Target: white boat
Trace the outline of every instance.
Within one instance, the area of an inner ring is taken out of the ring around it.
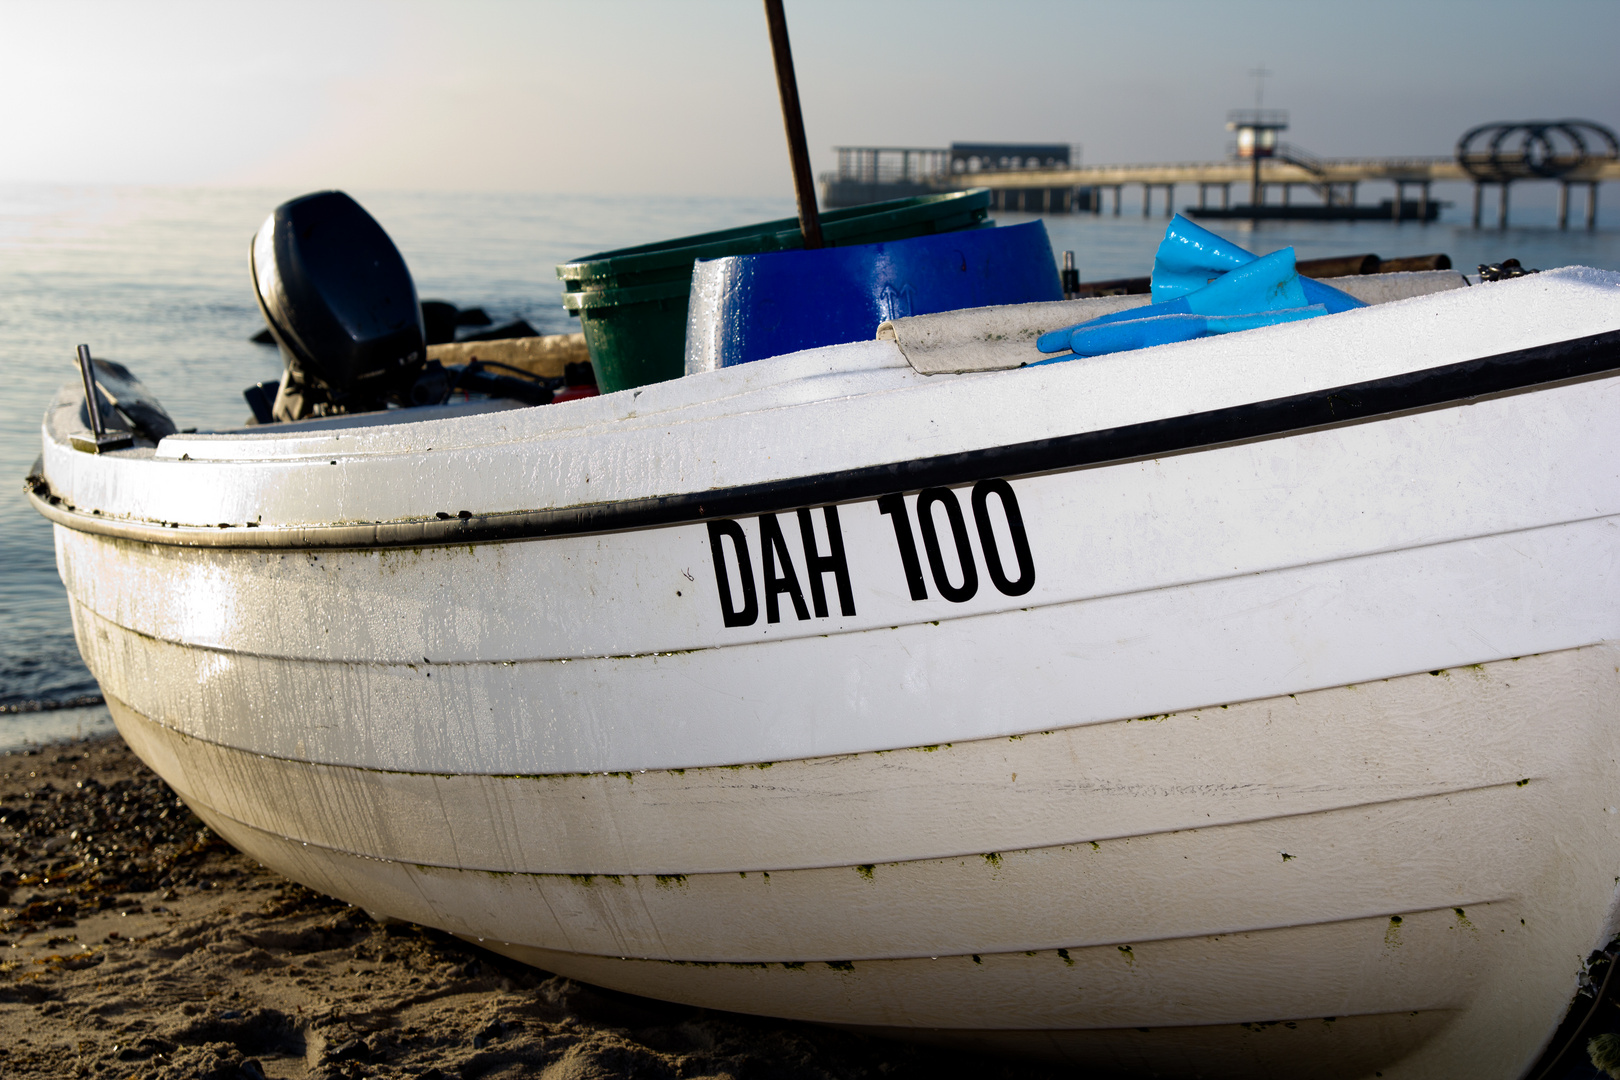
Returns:
[[[1620,275],[1574,268],[1208,340],[1031,368],[1030,335],[1139,298],[918,317],[880,328],[879,340],[816,350],[563,405],[532,408],[433,407],[151,440],[101,455],[72,448],[89,420],[78,384],[65,388],[46,417],[33,502],[51,520],[81,648],[127,741],[221,837],[292,878],[383,915],[441,928],[560,974],[655,997],[1169,1076],[1520,1077],[1549,1046],[1593,955],[1620,932]],[[111,398],[138,403],[141,388],[102,369]]]

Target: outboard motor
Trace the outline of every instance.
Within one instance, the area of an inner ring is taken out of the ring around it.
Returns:
[[[326,190],[281,204],[255,234],[249,256],[257,302],[287,365],[272,410],[276,421],[377,410],[408,395],[426,359],[423,318],[412,278],[399,251],[378,223],[346,193]]]

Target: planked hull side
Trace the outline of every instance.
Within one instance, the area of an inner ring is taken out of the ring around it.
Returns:
[[[1293,693],[1620,639],[1620,445],[1608,435],[1620,407],[1620,377],[1145,461],[997,481],[1010,496],[976,497],[982,483],[719,522],[530,541],[410,549],[293,552],[166,547],[57,528],[58,564],[72,598],[82,651],[109,694],[190,735],[279,757],[402,771],[561,773],[753,763],[1004,736]],[[837,568],[810,573],[811,557],[828,558],[832,519],[843,542]],[[1030,569],[1021,570],[1007,526],[1014,506],[1023,527]]]
[[[1584,959],[1620,932],[1620,441],[1620,278],[1577,269],[1184,346],[991,375],[923,377],[886,341],[836,347],[569,405],[482,417],[177,437],[124,457],[71,452],[72,389],[47,420],[44,468],[30,495],[52,522],[80,647],[128,741],[223,837],[292,877],[383,914],[440,927],[567,975],[674,1000],[1187,1075],[1341,1075],[1513,1077],[1529,1066],[1569,1003]]]
[[[1614,868],[1620,861],[1614,701],[1620,688],[1620,649],[1607,645],[1153,718],[923,749],[782,762],[759,768],[534,777],[402,774],[268,758],[186,736],[114,703],[125,738],[228,841],[292,877],[380,913],[447,929],[553,971],[619,989],[712,1007],[847,1025],[964,1032],[957,1037],[1090,1064],[1171,1068],[1178,1055],[1208,1074],[1278,1069],[1329,1046],[1361,1046],[1335,1060],[1397,1076],[1514,1076],[1559,1020],[1584,956],[1614,930]],[[1144,1041],[1140,1028],[1176,1029],[1172,1038]],[[552,838],[597,833],[576,849]]]

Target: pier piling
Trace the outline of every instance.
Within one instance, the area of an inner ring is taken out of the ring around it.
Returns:
[[[1620,135],[1594,121],[1566,119],[1491,123],[1472,128],[1458,142],[1455,155],[1458,166],[1475,181],[1473,226],[1480,227],[1484,184],[1493,183],[1499,185],[1498,228],[1507,228],[1511,183],[1518,180],[1549,180],[1559,183],[1557,219],[1559,229],[1568,229],[1569,190],[1574,183],[1589,184],[1588,214],[1589,228],[1595,227],[1595,214],[1592,209],[1597,182],[1620,173]]]

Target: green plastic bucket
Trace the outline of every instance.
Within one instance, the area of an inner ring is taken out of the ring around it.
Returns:
[[[556,267],[564,286],[564,307],[580,318],[599,387],[606,393],[680,377],[683,373],[688,304],[694,260],[802,248],[802,238],[796,217],[591,255]],[[868,244],[988,226],[990,194],[985,188],[882,202],[824,212],[821,218],[823,235],[829,247]]]

